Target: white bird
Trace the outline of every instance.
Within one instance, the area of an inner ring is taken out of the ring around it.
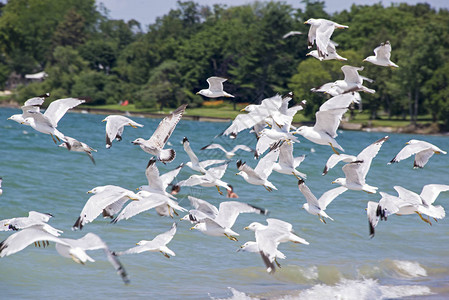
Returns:
[[[179,173],[184,164],[180,165],[173,170],[166,173],[162,175],[159,175],[159,171],[156,165],[156,160],[153,158],[151,158],[147,166],[145,173],[148,183],[148,185],[144,185],[137,188],[140,190],[146,191],[154,193],[158,193],[174,199],[176,199],[175,197],[166,191],[166,189],[169,185]]]
[[[188,196],[191,205],[194,209],[189,211],[189,214],[185,215],[181,220],[188,220],[192,222],[190,223],[197,223],[202,219],[208,217],[212,219],[214,219],[218,214],[218,209],[213,205],[206,201],[192,196]]]
[[[303,33],[299,31],[289,31],[288,33],[284,34],[282,38],[285,39],[289,37],[297,35],[301,35]]]
[[[227,79],[225,78],[213,76],[208,78],[207,81],[209,85],[208,89],[203,89],[196,93],[210,98],[225,97],[230,97],[234,98],[234,96],[228,93],[223,90],[223,82],[227,81]]]
[[[294,233],[292,225],[290,223],[277,219],[269,218],[266,220],[269,225],[264,225],[255,221],[244,229],[254,231],[257,245],[262,258],[267,268],[267,272],[271,274],[275,272],[275,260],[278,254],[277,246],[281,243],[291,241],[291,242],[304,244],[308,245],[308,242]]]
[[[202,161],[200,162],[198,158],[191,148],[190,143],[187,137],[184,137],[182,142],[185,151],[188,155],[190,159],[190,161],[186,163],[186,167],[187,166],[193,170],[201,173],[205,175],[207,171],[206,168],[212,165],[216,164],[220,164],[225,162],[225,160],[208,160]]]
[[[175,209],[181,211],[187,211],[183,207],[179,206],[177,202],[164,195],[157,193],[153,193],[146,191],[140,191],[136,194],[139,201],[132,201],[110,222],[114,224],[121,220],[126,220],[136,215],[154,208],[159,215],[164,216],[168,216],[173,217],[172,212],[177,215]]]
[[[268,179],[269,175],[272,173],[274,165],[278,158],[279,154],[279,147],[274,148],[262,158],[259,161],[257,165],[254,169],[249,166],[244,162],[240,161],[242,160],[237,161],[237,167],[239,172],[235,174],[243,177],[245,181],[251,184],[264,186],[266,190],[271,192],[273,189],[278,190]]]
[[[150,154],[155,155],[158,159],[164,163],[172,162],[176,155],[175,150],[171,149],[163,149],[165,145],[170,137],[177,124],[180,120],[188,104],[183,104],[168,116],[165,117],[159,124],[159,125],[149,140],[141,138],[136,139],[132,143],[140,146],[142,150]]]
[[[357,156],[357,160],[346,164],[342,169],[345,174],[346,178],[338,178],[332,182],[342,185],[348,189],[355,190],[360,190],[364,191],[368,193],[376,193],[378,188],[366,184],[365,179],[370,167],[373,158],[376,156],[384,142],[390,138],[386,136],[373,143],[360,152]]]
[[[214,236],[227,236],[230,240],[237,241],[235,237],[240,235],[231,229],[235,222],[239,214],[244,213],[254,213],[266,215],[268,211],[264,209],[245,203],[234,201],[226,201],[220,203],[218,210],[218,214],[213,218],[207,217],[201,220],[192,227],[191,230],[196,229],[207,235]]]
[[[229,190],[231,189],[226,182],[222,181],[221,179],[224,175],[227,168],[229,162],[216,167],[209,168],[205,174],[201,175],[192,175],[187,179],[179,182],[178,185],[182,187],[183,186],[194,186],[199,185],[205,187],[211,187],[215,186],[220,194],[223,195],[219,187],[223,187]]]
[[[299,189],[306,199],[307,203],[304,204],[303,207],[309,214],[316,215],[318,216],[321,222],[326,223],[324,218],[328,218],[334,220],[329,216],[328,216],[325,210],[330,203],[339,195],[348,189],[344,187],[339,187],[329,190],[322,194],[322,196],[318,199],[316,198],[307,186],[304,181],[300,179],[298,182],[298,187]]]
[[[119,260],[114,256],[113,256],[106,243],[99,237],[92,233],[88,233],[82,238],[75,240],[76,239],[60,238],[55,236],[42,229],[42,225],[34,225],[11,235],[0,244],[0,257],[8,256],[18,252],[30,245],[34,243],[40,247],[40,241],[45,248],[51,242],[55,242],[56,244],[55,248],[60,255],[71,259],[78,263],[83,264],[87,261],[94,262],[95,260],[90,257],[85,251],[102,249],[105,253],[109,261],[113,266],[124,282],[128,285],[129,281],[126,272]]]
[[[85,100],[81,100],[76,98],[67,98],[54,101],[49,105],[43,115],[39,110],[29,111],[30,115],[24,119],[23,123],[30,126],[37,131],[50,135],[55,143],[57,143],[54,137],[65,142],[65,136],[61,132],[56,129],[61,118],[65,115],[68,110],[73,108],[85,102]]]
[[[391,49],[392,51],[391,45],[389,41],[384,42],[386,43],[381,43],[381,45],[375,48],[374,51],[375,55],[373,56],[369,56],[363,60],[379,66],[392,67],[398,68],[399,66],[391,61],[390,59],[391,55]]]
[[[218,149],[224,152],[226,157],[226,158],[230,159],[234,157],[236,154],[235,152],[239,150],[241,150],[249,152],[255,152],[255,150],[245,145],[236,145],[232,150],[228,151],[221,145],[219,144],[214,143],[203,147],[199,150],[207,150],[214,149]]]
[[[99,186],[87,192],[95,194],[89,198],[83,208],[80,215],[76,221],[72,228],[74,230],[78,229],[82,229],[84,225],[91,222],[102,213],[105,208],[112,204],[125,198],[133,200],[139,200],[139,198],[136,194],[131,191],[118,186],[111,185]]]
[[[260,253],[259,247],[257,242],[253,241],[249,241],[244,244],[238,249],[237,248],[237,252],[241,251],[246,252],[256,253]],[[280,259],[285,259],[286,257],[282,252],[276,249],[275,257],[275,261],[278,265],[280,268],[280,264],[277,261],[278,257]]]
[[[423,168],[429,160],[434,154],[448,154],[436,146],[430,143],[424,141],[412,139],[406,143],[407,145],[387,164],[396,163],[409,157],[415,154],[415,158],[413,168]]]
[[[59,147],[65,148],[69,150],[69,151],[80,152],[85,152],[89,157],[94,165],[96,164],[92,154],[92,152],[97,152],[97,151],[86,144],[68,136],[65,136],[66,142],[59,145]]]
[[[293,145],[290,143],[284,143],[280,146],[279,155],[279,162],[276,162],[273,166],[273,171],[284,174],[289,175],[294,175],[298,179],[307,178],[307,175],[303,173],[296,170],[296,169],[301,163],[305,158],[305,154],[298,157],[293,157]]]
[[[176,232],[177,228],[176,222],[175,224],[174,222],[170,230],[161,234],[157,235],[154,239],[150,241],[146,240],[142,240],[135,244],[138,246],[129,249],[122,252],[114,252],[114,255],[120,256],[118,255],[135,254],[149,251],[152,252],[158,252],[162,253],[165,257],[169,258],[176,255],[173,251],[166,246],[173,238]]]
[[[344,74],[344,79],[335,81],[331,86],[330,89],[331,90],[335,89],[338,94],[362,91],[368,93],[374,94],[375,90],[367,88],[368,87],[363,86],[363,80],[370,81],[371,79],[365,77],[358,74],[358,71],[361,71],[365,68],[361,67],[357,67],[346,65],[341,67],[341,69]]]
[[[54,228],[46,223],[53,217],[51,214],[46,213],[42,213],[34,211],[29,211],[28,217],[19,217],[2,220],[0,220],[0,231],[8,231],[12,230],[16,231],[36,225],[41,225],[44,230],[49,233],[55,236],[59,236],[63,231]]]
[[[8,120],[12,120],[18,123],[22,123],[23,124],[26,118],[31,116],[33,112],[40,112],[40,107],[43,103],[46,97],[50,96],[49,92],[40,96],[31,98],[27,100],[21,108],[22,112],[22,114],[16,114],[9,117]]]
[[[134,128],[145,126],[132,120],[127,117],[119,115],[110,115],[101,121],[106,123],[105,129],[106,131],[106,148],[109,149],[112,145],[113,140],[121,141],[123,132],[125,126],[130,126]]]
[[[327,49],[330,42],[330,38],[335,28],[339,28],[341,29],[348,28],[348,26],[339,24],[329,20],[323,19],[314,19],[312,18],[303,23],[311,25],[308,34],[308,48],[310,49],[316,41],[318,53],[320,57],[325,57],[329,54]]]
[[[347,59],[339,55],[336,51],[336,46],[338,46],[338,44],[330,40],[328,45],[327,48],[328,55],[324,56],[325,57],[320,56],[318,50],[313,50],[306,54],[306,56],[311,56],[321,61],[334,60],[346,61]]]

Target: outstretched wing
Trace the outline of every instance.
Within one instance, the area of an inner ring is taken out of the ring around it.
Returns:
[[[378,153],[384,142],[390,138],[386,136],[382,138],[373,143],[360,152],[357,156],[357,160],[362,161],[361,171],[362,176],[365,178],[369,170],[371,163],[373,159]]]
[[[217,223],[226,228],[231,228],[234,224],[237,218],[240,213],[254,213],[267,215],[267,211],[264,209],[245,203],[234,201],[227,201],[220,203],[218,215],[214,219]]]
[[[163,148],[171,135],[177,124],[180,120],[188,104],[183,104],[168,116],[163,119],[159,124],[157,128],[149,140],[149,143],[155,146],[156,148],[161,149]]]
[[[71,109],[85,102],[85,100],[81,100],[76,98],[66,98],[64,99],[60,99],[52,102],[47,109],[44,114],[50,121],[54,127],[57,127],[57,125],[59,121],[69,109]]]
[[[213,92],[223,92],[223,82],[227,81],[227,79],[225,78],[217,77],[213,76],[208,78],[207,81],[209,85],[209,90]]]
[[[420,195],[424,204],[429,205],[433,204],[440,192],[449,191],[449,185],[437,184],[429,184],[424,186]]]

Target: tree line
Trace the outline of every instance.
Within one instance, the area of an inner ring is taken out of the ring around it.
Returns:
[[[194,93],[207,86],[206,79],[211,76],[226,77],[225,90],[234,95],[237,102],[256,103],[277,93],[284,94],[292,90],[298,102],[306,98],[308,103],[305,113],[311,117],[326,99],[324,95],[311,92],[311,88],[343,78],[340,68],[346,64],[365,67],[361,74],[375,81],[365,84],[377,92],[372,95],[363,94],[363,108],[371,113],[371,118],[377,118],[380,111],[390,116],[409,117],[414,123],[418,115],[430,115],[434,122],[443,121],[449,126],[449,12],[445,9],[435,10],[427,4],[410,5],[402,3],[385,7],[381,4],[367,5],[352,5],[350,9],[332,14],[326,13],[324,2],[304,0],[305,9],[296,9],[285,3],[276,1],[260,2],[234,7],[220,5],[204,6],[191,1],[178,1],[177,8],[158,18],[144,30],[139,22],[110,19],[106,7],[96,5],[94,0],[10,0],[5,4],[0,4],[0,89],[8,88],[15,82],[23,83],[24,75],[44,71],[49,75],[45,80],[18,85],[14,95],[19,101],[48,92],[56,99],[70,96],[87,99],[90,104],[114,104],[126,99],[140,108],[159,109],[166,107],[174,108],[185,102],[192,107],[201,106],[204,98]],[[307,55],[307,34],[309,27],[303,23],[310,18],[325,18],[349,26],[349,30],[335,30],[332,38],[338,45],[337,52],[349,61],[320,61]],[[373,49],[388,39],[392,46],[392,60],[400,66],[393,70],[362,62],[364,58],[373,54]],[[283,35],[292,30],[300,31],[304,34],[282,39]]]

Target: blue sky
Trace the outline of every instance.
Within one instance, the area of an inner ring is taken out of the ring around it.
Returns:
[[[143,29],[147,25],[152,24],[158,16],[162,16],[169,12],[169,10],[177,7],[177,0],[96,0],[97,5],[102,2],[109,11],[109,17],[113,19],[121,19],[126,20],[134,19],[141,23]],[[427,2],[434,8],[449,8],[449,0],[414,0],[400,1],[380,0],[376,1],[364,0],[356,0],[352,1],[344,0],[325,0],[326,6],[326,11],[330,13],[350,8],[353,3],[361,5],[370,5],[381,2],[385,7],[393,3],[405,2],[411,4]],[[249,0],[194,0],[197,4],[210,6],[216,3],[225,4],[228,6],[234,6],[246,4],[254,2]],[[295,8],[303,8],[304,6],[300,0],[284,0]]]

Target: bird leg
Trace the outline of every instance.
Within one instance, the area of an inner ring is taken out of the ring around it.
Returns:
[[[228,238],[233,241],[238,241],[237,238],[236,238],[233,236],[229,235],[225,233],[223,234]]]
[[[329,144],[334,152],[335,154],[340,155],[340,153],[333,147],[332,143],[329,142]]]
[[[168,254],[161,251],[160,251],[165,257],[170,258],[170,256]]]
[[[216,187],[220,195],[223,195],[223,192],[221,192],[219,187],[217,184]]]
[[[273,190],[271,188],[264,185],[263,185],[267,191],[271,192]]]
[[[56,145],[57,143],[57,142],[52,134],[50,134],[50,135],[53,140]]]
[[[170,206],[168,205],[167,204],[169,216],[172,218],[173,218],[173,215],[170,209]]]
[[[128,123],[131,127],[136,128],[137,128],[137,127],[130,123]]]
[[[37,242],[34,242],[35,247],[37,247]]]
[[[432,226],[432,222],[431,224],[430,220],[426,219],[422,216],[422,214],[417,211],[416,212],[423,221],[427,223],[431,226]]]
[[[318,216],[321,222],[324,222],[322,223],[326,224],[326,221],[324,220],[325,219],[320,216]]]
[[[298,175],[293,172],[291,173],[299,180],[303,179],[302,178],[298,176]]]
[[[274,261],[279,268],[281,268],[281,266],[278,262],[276,258],[275,257]]]

